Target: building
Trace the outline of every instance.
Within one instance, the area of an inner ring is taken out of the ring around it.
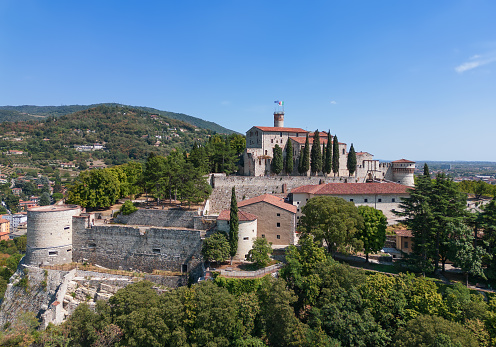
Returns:
[[[363,205],[370,206],[382,211],[387,218],[389,224],[393,224],[398,218],[392,212],[393,209],[398,210],[402,198],[409,196],[409,187],[401,184],[388,182],[376,183],[332,183],[316,185],[307,185],[296,188],[291,191],[292,198],[290,199],[295,207],[297,207],[297,220],[302,216],[301,210],[308,200],[316,196],[332,196],[342,198],[347,201],[351,201],[358,206]]]
[[[9,240],[10,228],[10,221],[3,218],[0,218],[0,240]]]
[[[238,202],[238,208],[240,211],[247,212],[257,217],[257,238],[266,238],[268,242],[271,242],[273,248],[284,248],[297,242],[296,237],[296,206],[286,203],[283,198],[268,194],[264,194],[256,197]]]
[[[395,231],[396,235],[396,249],[397,249],[404,253],[409,254],[413,251],[413,236],[411,231],[406,229],[404,230],[397,230]]]
[[[39,204],[35,201],[30,200],[28,201],[21,201],[23,200],[19,201],[19,208],[20,208],[26,211],[31,208],[33,207],[37,207],[38,205]]]
[[[239,260],[245,260],[250,250],[252,249],[254,240],[257,238],[257,216],[241,210],[238,210],[239,231],[238,232],[238,248],[234,259]],[[223,210],[217,218],[217,229],[226,233],[229,234],[230,228],[230,210]]]
[[[25,212],[20,212],[16,214],[7,214],[2,216],[2,217],[10,222],[10,227],[12,230],[16,230],[20,224],[27,222],[27,213]]]
[[[246,132],[246,148],[243,154],[243,163],[242,175],[247,176],[265,176],[272,175],[271,170],[274,149],[276,145],[283,149],[283,157],[286,157],[286,146],[290,139],[293,146],[293,171],[290,175],[298,175],[298,167],[300,154],[304,150],[307,134],[309,138],[309,146],[313,144],[315,133],[307,131],[301,128],[292,128],[284,127],[284,112],[274,112],[274,127],[254,126]],[[403,159],[387,163],[383,163],[373,159],[373,155],[367,152],[356,152],[357,165],[356,172],[350,177],[347,167],[347,160],[348,152],[346,143],[339,142],[339,169],[338,176],[344,178],[350,182],[360,183],[376,181],[390,181],[410,186],[414,185],[414,176],[415,162]],[[328,139],[328,132],[319,132],[320,142],[323,151]]]

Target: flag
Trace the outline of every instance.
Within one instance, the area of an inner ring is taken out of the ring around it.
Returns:
[[[279,101],[274,101],[274,103],[279,104],[281,102]]]
[[[284,104],[284,102],[282,101],[275,101],[273,102],[279,105],[279,106],[283,106]]]

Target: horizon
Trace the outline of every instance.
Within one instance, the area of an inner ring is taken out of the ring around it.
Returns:
[[[0,105],[83,105],[105,103],[136,105],[194,116],[244,134],[252,126],[272,126],[276,100],[284,101],[285,127],[300,127],[309,131],[330,129],[340,141],[380,158],[403,158],[419,161],[435,161],[496,162],[495,141],[492,130],[496,124],[496,24],[491,16],[496,12],[496,3],[488,0],[399,3],[395,2],[375,3],[364,1],[349,3],[318,1],[308,4],[290,1],[284,3],[257,1],[245,3],[223,1],[212,3],[151,2],[144,4],[125,1],[70,3],[59,1],[44,2],[35,0],[20,3],[10,0],[0,2],[0,43],[3,48],[0,58]]]

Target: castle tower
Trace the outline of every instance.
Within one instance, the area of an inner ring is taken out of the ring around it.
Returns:
[[[284,127],[284,112],[282,111],[278,111],[274,112],[274,127]]]
[[[40,264],[53,265],[63,264],[72,262],[72,217],[80,215],[81,211],[80,207],[76,205],[48,205],[50,206],[35,207],[28,209],[27,217],[27,243],[25,263],[29,265],[34,265],[39,266]]]
[[[414,187],[414,177],[415,163],[416,162],[404,159],[400,159],[392,162],[393,181],[404,185]]]

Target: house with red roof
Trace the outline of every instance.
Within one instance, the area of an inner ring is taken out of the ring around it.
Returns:
[[[274,249],[283,248],[297,243],[296,236],[296,217],[297,207],[284,201],[284,199],[270,194],[266,194],[238,202],[238,217],[240,221],[240,244],[244,241],[250,241],[251,245],[247,242],[245,247],[247,251],[242,254],[247,254],[253,243],[254,239],[259,238],[266,238],[268,242],[271,242]],[[230,210],[224,210],[220,214],[217,220],[219,230],[229,231],[227,221],[229,220]],[[241,238],[241,224],[245,230]]]
[[[357,206],[363,205],[370,206],[382,211],[387,218],[389,224],[394,224],[399,219],[392,211],[393,209],[398,210],[401,199],[409,196],[409,187],[401,184],[390,182],[373,182],[369,183],[332,183],[316,185],[306,185],[295,188],[291,190],[292,202],[297,209],[296,219],[298,220],[301,216],[303,207],[310,198],[317,196],[332,196],[342,198],[347,201],[353,202]]]

